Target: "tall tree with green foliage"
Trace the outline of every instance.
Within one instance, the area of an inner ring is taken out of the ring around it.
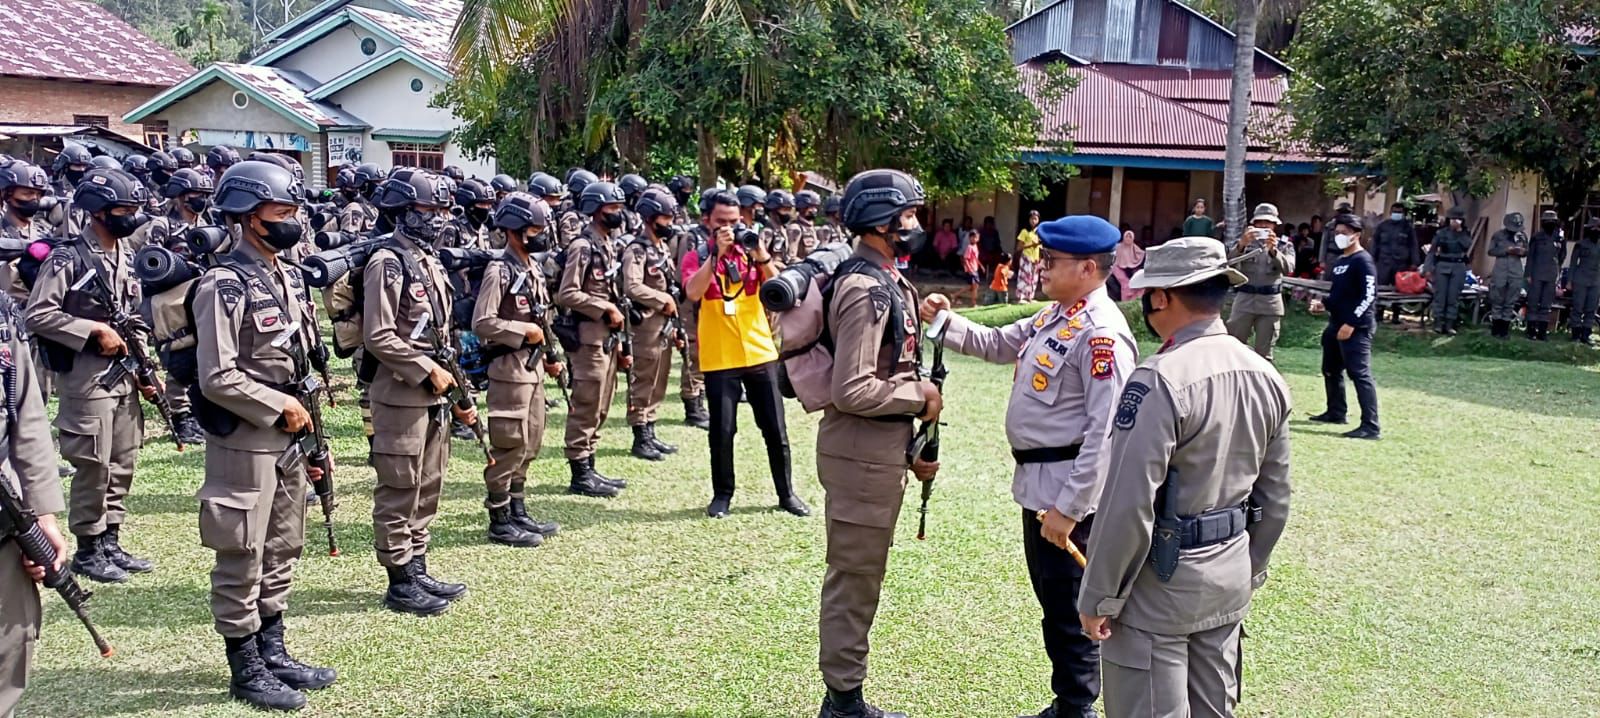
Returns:
[[[1600,177],[1600,67],[1596,62],[1595,30],[1600,27],[1600,8],[1585,0],[1322,0],[1307,13],[1290,58],[1297,69],[1290,92],[1297,137],[1319,151],[1342,155],[1399,185],[1428,188],[1439,182],[1470,196],[1484,196],[1511,172],[1533,172],[1541,178],[1565,221],[1574,219]]]

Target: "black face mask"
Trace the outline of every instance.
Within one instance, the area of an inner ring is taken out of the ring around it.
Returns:
[[[765,210],[761,208],[757,208],[753,213],[754,221],[758,223],[765,223],[767,218]]]
[[[1147,291],[1141,297],[1141,312],[1144,324],[1151,334],[1161,339],[1159,334],[1150,322],[1150,316],[1162,310],[1155,309],[1152,304],[1152,291]]]
[[[20,217],[27,218],[31,218],[41,210],[42,206],[42,202],[38,199],[21,202],[12,202],[11,207]]]
[[[107,231],[113,238],[120,239],[131,236],[141,226],[147,222],[148,218],[139,213],[124,215],[116,215],[108,213],[102,217],[102,221]]]
[[[86,172],[77,170],[67,169],[65,172],[65,177],[68,184],[74,187],[81,182]]]
[[[686,192],[674,193],[675,198],[680,206],[688,205],[687,204],[691,194]]]
[[[186,207],[192,212],[198,215],[206,211],[210,204],[209,198],[202,196],[190,197],[184,201]]]
[[[1551,234],[1559,228],[1559,222],[1544,222],[1540,224],[1544,231]]]
[[[150,179],[153,185],[163,186],[170,180],[171,176],[167,171],[157,169],[150,174]]]
[[[913,229],[903,228],[898,230],[895,236],[895,248],[897,256],[906,257],[913,255],[920,251],[926,242],[926,232],[919,227]]]
[[[433,212],[424,212],[408,209],[404,213],[401,219],[401,226],[407,234],[424,242],[430,243],[435,241],[447,223],[445,215]]]
[[[624,216],[619,212],[607,212],[599,215],[600,223],[608,229],[614,230],[621,228],[624,224]]]
[[[303,236],[303,229],[298,219],[291,219],[277,222],[260,219],[260,223],[263,230],[261,237],[270,247],[279,252],[287,250],[293,247],[301,241]]]
[[[784,213],[780,212],[780,213],[775,214],[775,219],[778,224],[785,225],[793,221],[794,216],[789,213]]]
[[[518,242],[525,252],[530,254],[547,251],[549,247],[548,237],[549,233],[543,230],[533,234],[530,229],[525,229],[518,238],[511,240]]]
[[[815,211],[808,211],[801,215],[806,222],[811,223],[815,221],[817,214]]]
[[[487,223],[490,217],[491,209],[473,206],[467,209],[467,216],[476,226],[481,226]]]
[[[655,224],[653,225],[654,236],[659,239],[665,239],[671,235],[672,231],[672,224]]]

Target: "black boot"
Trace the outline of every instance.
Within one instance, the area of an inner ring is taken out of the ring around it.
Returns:
[[[1491,336],[1500,339],[1508,339],[1510,332],[1510,322],[1507,320],[1493,320],[1491,324]]]
[[[1527,339],[1532,340],[1538,340],[1538,322],[1529,319],[1526,323],[1525,334]]]
[[[72,572],[100,583],[120,583],[129,580],[129,574],[115,563],[104,547],[104,534],[93,536],[79,536],[77,549],[70,566]]]
[[[108,524],[106,532],[102,537],[105,552],[114,563],[128,573],[145,573],[153,570],[153,563],[147,560],[133,556],[125,551],[120,545],[120,525]]]
[[[300,691],[323,689],[333,684],[337,678],[336,670],[330,668],[309,666],[298,661],[287,652],[284,637],[285,629],[281,614],[261,615],[261,629],[256,635],[258,650],[261,658],[268,670],[288,687]]]
[[[192,415],[188,411],[174,415],[174,424],[176,428],[178,437],[185,445],[193,445],[197,446],[205,444],[205,434]]]
[[[557,523],[540,521],[530,516],[527,511],[524,499],[512,497],[509,506],[512,518],[515,522],[525,530],[546,537],[556,535],[561,527]]]
[[[819,712],[819,718],[907,718],[906,714],[898,712],[886,712],[866,702],[862,696],[862,691],[859,687],[851,691],[836,691],[830,688]]]
[[[1097,712],[1090,706],[1077,707],[1065,704],[1057,700],[1037,714],[1029,716],[1019,716],[1019,718],[1098,718]]]
[[[596,467],[596,461],[595,457],[592,453],[585,461],[589,470],[597,477],[600,482],[620,490],[628,488],[628,483],[626,479],[610,477],[600,472]]]
[[[632,427],[633,439],[631,454],[637,458],[649,461],[661,461],[665,458],[649,440],[646,430],[646,426],[641,424]]]
[[[453,418],[451,431],[453,438],[464,440],[474,440],[476,435],[472,428],[458,419]]]
[[[407,566],[400,567],[387,567],[389,586],[384,598],[384,605],[391,610],[421,616],[433,616],[448,610],[449,602],[424,590],[413,581]]]
[[[656,423],[652,422],[645,425],[647,437],[654,447],[660,454],[669,455],[677,453],[678,448],[661,440],[656,433],[655,424]]]
[[[256,635],[235,638],[225,637],[226,654],[231,676],[229,684],[229,696],[259,709],[276,710],[300,710],[307,704],[305,695],[287,685],[269,670],[260,654]]]
[[[790,453],[787,444],[768,445],[769,470],[773,477],[775,493],[778,498],[778,504],[781,509],[795,516],[804,517],[810,516],[812,509],[794,492],[790,470]]]
[[[543,544],[543,535],[528,531],[513,519],[509,505],[488,509],[489,521],[487,534],[490,542],[508,546],[534,548]]]
[[[691,427],[708,430],[710,426],[708,413],[704,404],[704,399],[701,395],[684,400],[685,412],[685,424]]]
[[[571,476],[568,493],[600,498],[608,498],[616,496],[620,491],[615,487],[602,482],[589,466],[587,459],[568,460]]]
[[[718,519],[725,518],[730,514],[731,506],[731,497],[718,496],[713,498],[708,505],[706,512],[709,518]]]
[[[428,574],[425,554],[415,554],[406,567],[409,572],[414,583],[424,591],[447,601],[454,601],[464,597],[468,588],[465,584],[442,582]]]

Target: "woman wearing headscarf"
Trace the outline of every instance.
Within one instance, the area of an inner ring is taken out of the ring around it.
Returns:
[[[1143,294],[1143,290],[1129,288],[1129,279],[1144,264],[1145,250],[1139,247],[1135,239],[1135,232],[1128,230],[1123,232],[1121,240],[1115,247],[1112,272],[1119,292],[1116,298],[1120,301],[1127,301],[1138,298]]]

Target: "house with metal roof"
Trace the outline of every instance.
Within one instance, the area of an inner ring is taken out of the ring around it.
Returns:
[[[1094,213],[1159,243],[1178,231],[1196,198],[1207,198],[1212,217],[1220,220],[1222,179],[1235,38],[1231,32],[1178,0],[1057,0],[1006,28],[1025,89],[1044,117],[1040,147],[1022,148],[1025,162],[1071,164],[1080,175],[1050,188],[1050,195],[1037,201],[1004,192],[941,205],[938,219],[993,216],[1007,244],[1030,209],[1048,219],[1071,213]],[[1277,147],[1287,118],[1279,109],[1292,68],[1259,48],[1255,53],[1246,195],[1249,202],[1277,202],[1285,222],[1303,222],[1326,208],[1318,159]],[[1062,62],[1079,84],[1058,98],[1040,91],[1046,66]],[[1067,139],[1072,143],[1069,153],[1057,150]]]
[[[447,110],[431,107],[432,99],[449,82],[449,37],[461,7],[460,0],[327,0],[269,34],[272,44],[246,63],[217,63],[185,78],[124,116],[126,122],[166,121],[175,142],[199,151],[222,143],[246,152],[257,149],[288,154],[304,165],[309,183],[331,185],[340,167],[372,161],[382,167],[413,166],[436,170],[457,164],[469,175],[492,176],[494,159],[465,156],[450,135],[462,123]]]
[[[61,136],[97,134],[87,128],[120,135],[124,139],[98,134],[106,150],[159,143],[164,130],[157,124],[124,123],[122,115],[194,71],[189,64],[97,4],[86,0],[0,0],[0,96],[7,98],[0,106],[0,135],[28,138],[27,143],[43,142],[48,136],[58,150]],[[30,146],[6,146],[9,151],[26,154]]]

